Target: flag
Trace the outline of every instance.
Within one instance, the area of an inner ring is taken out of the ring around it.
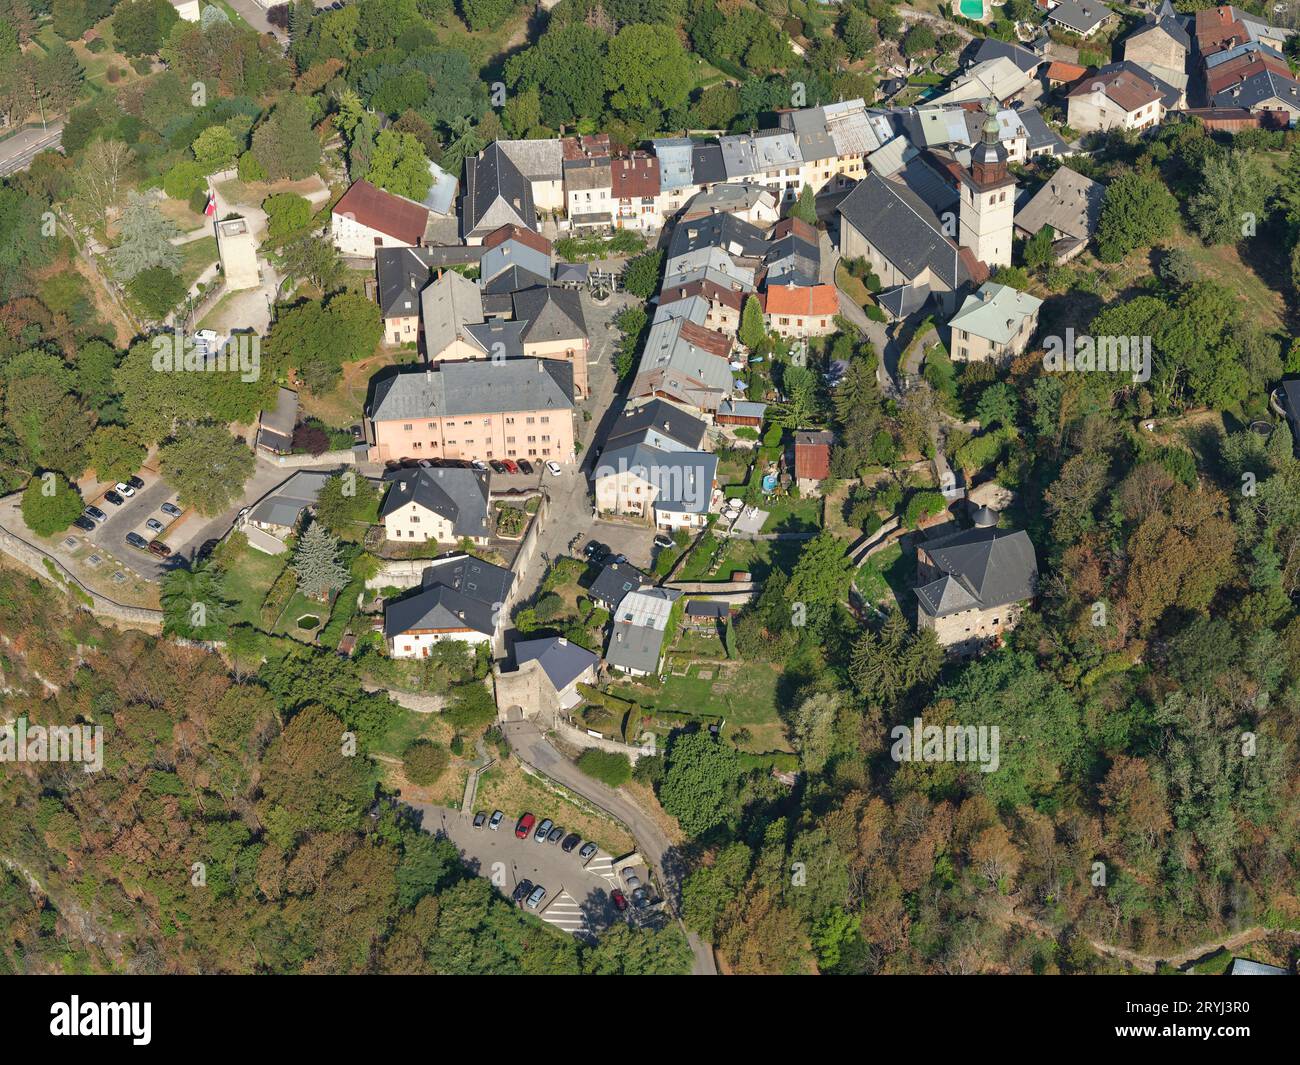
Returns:
[[[215,215],[216,206],[215,195],[210,189],[208,199],[204,211],[205,216],[211,217]]]

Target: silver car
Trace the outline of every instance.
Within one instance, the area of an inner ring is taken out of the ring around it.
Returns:
[[[547,894],[546,890],[542,885],[537,885],[528,897],[527,902],[528,907],[532,909],[537,909]]]
[[[548,818],[540,823],[534,834],[534,841],[540,843],[545,842],[554,825],[552,820]]]

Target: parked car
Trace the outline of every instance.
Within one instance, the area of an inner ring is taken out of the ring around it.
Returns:
[[[578,853],[579,858],[585,863],[594,856],[598,849],[596,844],[592,842],[588,842],[582,846]]]
[[[474,815],[473,822],[473,827],[477,829],[482,828],[487,819],[487,814],[483,811],[479,811]]]
[[[107,515],[99,508],[92,505],[85,508],[83,514],[96,522],[103,522],[107,520]]]
[[[504,474],[508,472],[507,468],[503,462],[494,459],[489,461],[489,465],[493,471],[499,474]]]
[[[632,869],[626,868],[622,871],[621,876],[628,887],[634,889],[640,886],[640,880]]]
[[[136,489],[131,485],[125,482],[117,482],[114,487],[115,491],[128,498],[134,496]]]
[[[150,518],[146,520],[145,526],[148,530],[155,533],[159,533],[163,531],[164,526],[161,522],[154,518]]]
[[[164,502],[159,507],[160,511],[166,515],[173,518],[179,518],[182,514],[182,510],[177,506],[169,502]]]
[[[502,823],[504,815],[502,810],[495,810],[489,822],[489,829],[493,831],[497,831]]]
[[[217,539],[208,539],[200,547],[195,557],[199,560],[206,559],[218,545],[221,542]]]
[[[518,464],[514,460],[508,459],[504,459],[503,462],[508,473],[513,474],[520,472]]]
[[[515,832],[517,838],[522,840],[527,839],[532,828],[535,822],[535,817],[530,813],[526,813],[518,820]]]
[[[556,825],[550,832],[547,837],[547,842],[554,844],[563,838],[564,834],[563,829]]]
[[[561,475],[562,470],[559,464],[552,460],[546,463],[546,468],[552,475],[557,477]]]
[[[471,463],[472,468],[481,471],[487,471],[489,468],[486,463],[480,460],[473,460]]]
[[[648,906],[650,902],[650,891],[645,887],[640,887],[633,892],[632,899],[633,905],[638,908],[644,908]]]
[[[570,833],[563,841],[561,845],[562,850],[566,853],[571,853],[581,840],[580,834],[574,833]]]
[[[172,549],[166,544],[159,540],[155,539],[148,544],[148,549],[151,554],[160,557],[167,557],[172,553]]]
[[[436,461],[425,459],[424,460],[420,460],[418,464],[420,468],[428,469],[434,467]]]
[[[538,826],[534,836],[534,841],[540,843],[545,842],[549,835],[554,823],[551,819],[547,818],[542,821]]]
[[[628,906],[627,900],[622,891],[615,889],[611,892],[611,899],[616,908],[621,912],[626,910]]]
[[[603,544],[594,540],[589,542],[584,549],[584,555],[590,560],[594,562],[599,563],[608,557],[609,549]]]
[[[525,459],[519,459],[517,462],[518,467],[521,472],[528,475],[532,475],[535,471],[533,465]]]
[[[674,546],[674,542],[672,538],[664,534],[659,534],[654,537],[653,542],[655,547],[662,549],[667,549]]]
[[[512,899],[516,904],[520,903],[531,894],[534,886],[530,880],[526,879],[521,879],[512,893]]]
[[[109,490],[104,494],[104,499],[114,506],[122,506],[126,500],[114,490]]]
[[[95,522],[82,514],[72,521],[72,526],[85,531],[93,531],[96,527]]]
[[[127,545],[140,550],[148,550],[148,542],[141,536],[134,532],[128,532],[125,537],[125,541]]]
[[[145,486],[145,482],[138,476],[133,476],[127,479],[126,484],[131,487],[137,490],[142,490]]]
[[[537,909],[547,894],[546,889],[540,885],[536,885],[528,897],[527,902],[528,908]]]

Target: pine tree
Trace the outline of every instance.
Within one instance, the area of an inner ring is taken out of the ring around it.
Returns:
[[[123,281],[129,281],[145,270],[158,267],[174,271],[181,265],[180,250],[170,243],[170,238],[178,232],[176,226],[162,215],[148,199],[133,192],[129,197],[121,219],[121,239],[112,253],[113,270]]]
[[[302,594],[327,601],[330,593],[344,587],[350,579],[349,572],[339,559],[339,542],[326,531],[323,525],[313,522],[299,540],[294,556],[292,565],[297,575],[297,587]]]
[[[751,294],[744,303],[738,337],[743,344],[752,351],[760,345],[767,334],[763,319],[762,310],[757,298]]]

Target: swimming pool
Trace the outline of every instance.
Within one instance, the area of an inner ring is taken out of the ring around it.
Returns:
[[[982,20],[985,12],[983,0],[959,0],[959,11],[962,16],[974,20]]]

